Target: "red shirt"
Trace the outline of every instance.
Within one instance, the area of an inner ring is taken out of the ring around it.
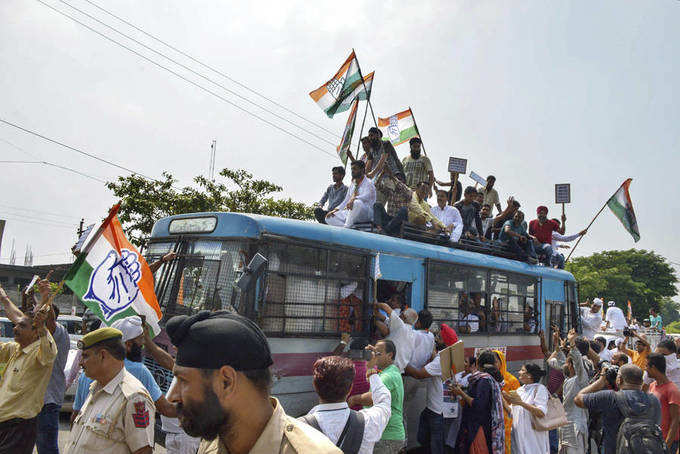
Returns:
[[[537,238],[540,243],[545,244],[552,244],[552,231],[559,231],[560,225],[553,220],[549,219],[542,225],[539,224],[539,220],[535,219],[530,222],[529,227],[529,233]]]
[[[670,404],[680,405],[680,391],[674,383],[669,381],[669,382],[663,385],[657,385],[656,381],[650,385],[649,392],[655,395],[661,404],[661,427],[664,438],[667,436],[670,424]],[[678,440],[680,433],[676,431],[673,441]]]

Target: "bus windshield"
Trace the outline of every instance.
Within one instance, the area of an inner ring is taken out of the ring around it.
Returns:
[[[203,239],[183,239],[177,242],[156,242],[150,244],[146,254],[148,263],[152,263],[171,251],[177,252],[178,256],[176,260],[162,266],[156,274],[156,288],[160,306],[166,317],[183,314],[190,315],[200,310],[214,310],[229,309],[240,312],[240,291],[233,284],[241,274],[248,261],[247,243],[242,241]]]

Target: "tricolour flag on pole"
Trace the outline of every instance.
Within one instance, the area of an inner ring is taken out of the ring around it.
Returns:
[[[329,118],[333,118],[336,113],[348,110],[355,98],[366,100],[370,98],[370,95],[374,73],[370,73],[362,79],[357,59],[354,50],[345,62],[334,76],[330,80],[314,91],[310,92],[310,96],[328,116]]]
[[[419,135],[411,109],[409,109],[386,118],[378,118],[378,126],[383,133],[383,140],[388,140],[395,146],[405,142]]]
[[[353,104],[353,106],[347,121],[340,145],[337,147],[337,151],[341,160],[343,162],[343,166],[347,164],[348,151],[350,147],[356,121],[358,106],[359,99],[357,97]]]
[[[119,205],[115,205],[111,210],[108,216],[80,253],[65,278],[65,283],[79,299],[88,308],[108,326],[116,320],[133,315],[144,315],[154,335],[160,332],[159,321],[162,315],[154,290],[153,276],[146,261],[126,237],[117,216]]]
[[[632,308],[630,300],[628,300],[627,303],[627,313],[628,317],[632,319]]]
[[[629,187],[632,180],[630,177],[621,186],[615,194],[611,197],[607,203],[607,205],[621,222],[626,230],[632,235],[635,242],[639,241],[640,235],[632,203],[629,192]]]

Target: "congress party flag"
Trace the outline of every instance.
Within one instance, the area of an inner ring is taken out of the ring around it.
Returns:
[[[387,118],[378,118],[378,126],[383,134],[383,140],[387,141],[388,140],[395,146],[405,142],[419,135],[413,114],[410,108],[406,110],[393,115]]]
[[[145,259],[126,237],[117,216],[119,204],[111,209],[108,216],[82,249],[66,276],[65,283],[74,293],[80,301],[108,326],[119,319],[134,315],[146,315],[146,321],[155,336],[160,332],[159,321],[162,315],[154,290],[153,276]]]
[[[370,95],[374,73],[371,73],[365,77],[362,77],[358,62],[354,50],[350,55],[335,75],[330,80],[314,91],[309,93],[312,98],[327,115],[331,119],[336,113],[349,110],[355,98],[363,100],[370,99]]]
[[[629,187],[632,180],[630,177],[621,186],[615,194],[611,197],[607,203],[607,205],[623,225],[626,230],[631,234],[635,242],[639,241],[640,235],[632,203],[629,192]]]
[[[350,147],[356,121],[359,100],[355,99],[353,106],[347,121],[340,145],[337,147],[337,151],[341,160],[343,162],[343,166],[347,164],[348,151]]]

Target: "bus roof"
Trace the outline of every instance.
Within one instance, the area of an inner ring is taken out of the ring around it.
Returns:
[[[530,275],[565,281],[575,281],[572,274],[564,270],[559,270],[547,267],[532,265],[519,261],[489,255],[383,235],[321,224],[315,222],[243,213],[221,212],[207,212],[176,215],[160,219],[154,225],[151,236],[152,240],[177,237],[169,233],[170,222],[175,219],[207,217],[215,217],[218,222],[211,233],[187,234],[193,236],[221,238],[243,238],[258,239],[267,234],[332,245],[337,245],[383,253],[457,263],[466,265],[500,269]]]

